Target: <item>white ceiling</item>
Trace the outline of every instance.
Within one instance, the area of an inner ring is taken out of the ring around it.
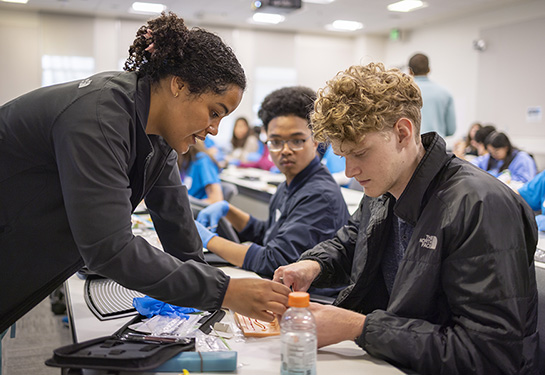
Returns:
[[[317,33],[332,33],[323,27],[337,19],[363,22],[364,29],[345,35],[358,35],[362,34],[385,35],[393,28],[405,30],[455,17],[461,17],[477,12],[499,8],[511,3],[520,3],[527,0],[426,0],[428,7],[408,13],[395,13],[387,11],[386,6],[397,0],[338,0],[326,5],[303,3],[302,8],[286,14],[286,20],[281,24],[270,26],[255,25],[246,22],[254,12],[251,8],[252,0],[146,0],[165,4],[167,8],[185,19],[189,26],[235,26],[241,28],[268,29]],[[29,0],[26,5],[0,2],[0,9],[25,10],[107,16],[125,18],[135,18],[145,20],[152,16],[135,15],[127,12],[134,0]]]

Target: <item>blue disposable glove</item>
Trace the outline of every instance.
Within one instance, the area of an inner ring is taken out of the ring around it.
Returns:
[[[227,214],[229,210],[229,203],[226,201],[222,201],[211,204],[200,211],[198,215],[196,220],[209,230],[216,232],[219,220]]]
[[[213,237],[217,236],[217,234],[212,232],[206,228],[200,223],[196,221],[195,220],[195,224],[204,247],[208,247],[207,246],[209,242]]]
[[[133,298],[133,305],[140,314],[150,318],[156,315],[168,316],[173,317],[177,316],[186,319],[190,318],[188,314],[200,311],[193,308],[182,307],[166,303],[152,298],[148,296],[143,297],[137,297]]]

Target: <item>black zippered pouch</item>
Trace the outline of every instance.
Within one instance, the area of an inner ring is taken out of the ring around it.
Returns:
[[[195,339],[184,339],[177,342],[153,341],[140,338],[137,340],[127,339],[125,335],[128,326],[134,323],[140,317],[136,317],[113,335],[98,338],[54,349],[53,357],[45,361],[46,365],[55,367],[134,371],[146,371],[158,367],[171,358],[184,351],[193,351],[195,347]]]

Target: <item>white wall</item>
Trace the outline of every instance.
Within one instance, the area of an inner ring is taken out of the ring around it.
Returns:
[[[136,31],[145,21],[93,17],[73,16],[27,12],[2,11],[0,15],[0,30],[4,44],[2,56],[0,74],[0,104],[41,86],[41,58],[43,54],[77,55],[95,57],[95,71],[118,70],[121,62],[127,57],[128,49],[134,38]],[[319,36],[285,32],[281,33],[243,29],[217,28],[208,27],[209,30],[218,34],[232,47],[244,68],[248,79],[248,86],[242,102],[236,112],[223,121],[216,141],[222,144],[228,144],[231,136],[234,119],[238,116],[248,117],[254,124],[258,125],[256,95],[258,99],[263,96],[255,93],[256,70],[261,67],[293,69],[296,73],[294,79],[290,84],[306,85],[316,90],[340,70],[360,61],[360,56],[366,54],[365,37],[355,44],[354,39],[343,36]],[[270,89],[278,88],[283,84],[278,81],[278,86]],[[370,44],[376,49],[376,42]]]
[[[545,17],[545,0],[525,1],[493,11],[477,14],[422,27],[407,34],[403,40],[398,42],[387,42],[384,62],[391,66],[406,66],[410,56],[416,52],[423,52],[430,57],[430,78],[448,88],[454,96],[456,108],[458,129],[455,135],[446,141],[450,143],[466,134],[471,123],[475,121],[495,122],[499,129],[508,131],[508,125],[495,120],[511,111],[511,107],[497,106],[495,118],[483,118],[483,113],[480,108],[489,106],[488,97],[479,97],[479,69],[486,70],[491,66],[482,66],[481,61],[488,51],[480,52],[473,48],[473,41],[481,38],[483,33],[489,29],[510,25]],[[525,75],[525,56],[514,54],[508,59],[493,62],[506,66],[505,74]],[[523,149],[527,148],[536,153],[535,141],[545,144],[545,126],[541,126],[541,131],[529,140],[516,136],[512,138],[514,144]],[[545,66],[545,37],[541,35],[528,35],[529,39],[521,40],[521,44],[533,46],[541,53],[542,66]],[[545,160],[538,156],[538,168],[545,169]],[[537,105],[545,106],[542,99]],[[532,85],[532,80],[528,80],[528,85]],[[507,93],[509,88],[505,87]]]
[[[233,119],[241,114],[255,121],[254,88],[256,70],[260,67],[292,68],[296,73],[296,83],[318,89],[338,72],[353,64],[364,64],[370,61],[382,61],[388,66],[404,67],[412,54],[418,51],[425,53],[430,57],[431,69],[430,78],[448,88],[454,96],[458,121],[458,131],[448,142],[463,136],[473,121],[493,121],[482,116],[478,108],[489,106],[485,98],[479,97],[479,69],[487,69],[481,54],[487,54],[473,49],[473,42],[491,29],[545,17],[545,0],[522,0],[518,3],[495,10],[422,26],[405,34],[401,41],[393,42],[384,37],[361,36],[354,38],[282,32],[254,31],[248,29],[208,28],[220,35],[234,50],[246,71],[249,84],[243,100],[235,114],[224,120],[217,140],[225,143],[231,136]],[[51,15],[28,12],[1,11],[0,16],[0,33],[3,45],[0,74],[0,104],[40,86],[41,78],[40,56],[48,49],[85,53],[95,58],[96,71],[119,69],[119,61],[124,59],[138,27],[144,23],[132,20]],[[514,143],[523,149],[527,145],[534,151],[545,139],[545,125],[530,139],[516,138]],[[514,55],[512,59],[500,62],[511,68],[505,73],[524,75],[524,56]],[[535,46],[541,52],[545,67],[544,35],[536,35],[520,42]],[[497,115],[500,119],[511,108],[497,107]],[[535,104],[545,106],[538,97]],[[544,162],[539,168],[545,168]]]
[[[19,95],[38,87],[41,81],[41,73],[40,60],[41,56],[40,39],[40,18],[37,14],[15,13],[2,11],[0,14],[0,35],[3,35],[2,50],[0,61],[0,104],[5,102]]]

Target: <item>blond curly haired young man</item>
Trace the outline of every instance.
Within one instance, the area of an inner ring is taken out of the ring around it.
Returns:
[[[446,152],[444,140],[434,132],[420,136],[420,111],[422,101],[419,89],[411,77],[396,69],[387,69],[378,62],[364,66],[353,66],[334,77],[319,91],[312,120],[313,131],[317,141],[331,141],[334,152],[346,158],[346,176],[355,178],[364,188],[365,195],[357,211],[333,239],[321,243],[302,254],[298,262],[277,269],[273,278],[297,290],[305,290],[310,286],[332,286],[346,281],[350,285],[340,293],[333,306],[311,305],[317,322],[319,347],[346,340],[353,340],[368,353],[422,374],[537,374],[537,295],[533,257],[537,241],[537,230],[532,210],[510,188],[485,172]]]

